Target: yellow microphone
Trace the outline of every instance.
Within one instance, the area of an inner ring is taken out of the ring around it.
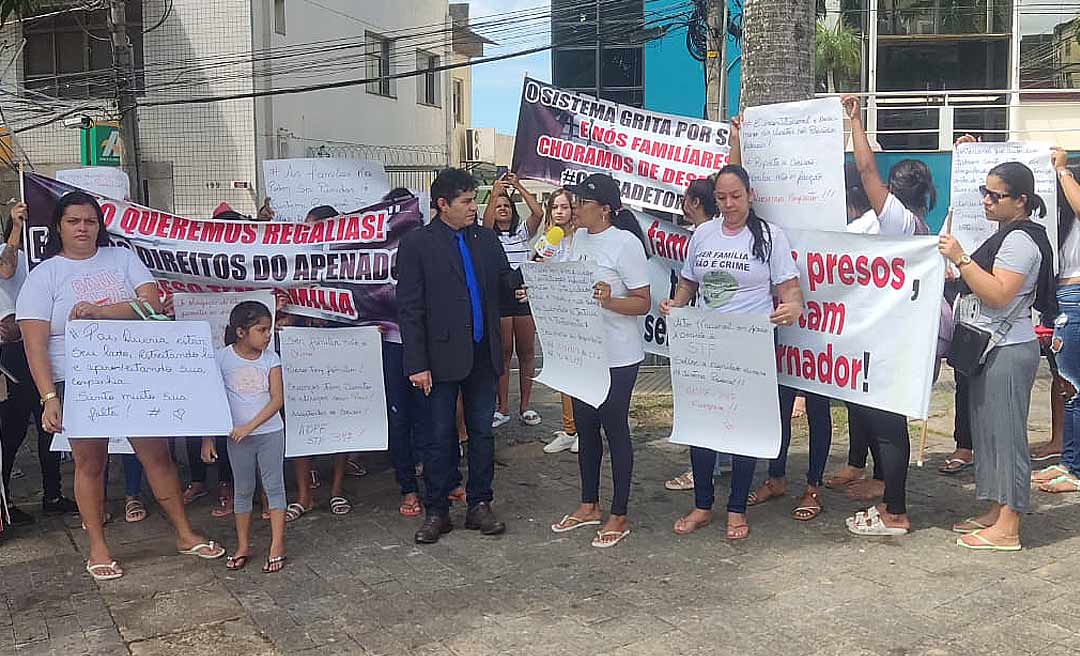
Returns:
[[[535,251],[534,260],[541,260],[551,258],[557,253],[559,245],[565,236],[564,230],[558,226],[554,226],[547,231],[537,242],[534,249]]]

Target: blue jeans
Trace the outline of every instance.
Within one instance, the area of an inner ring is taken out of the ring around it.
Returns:
[[[809,440],[810,454],[807,481],[808,485],[817,486],[823,485],[823,477],[831,445],[832,429],[830,402],[828,398],[804,392],[806,403],[806,415],[809,425]],[[782,441],[779,456],[769,463],[769,477],[774,479],[785,478],[787,459],[791,437],[791,413],[797,392],[792,388],[781,385],[779,389],[782,432]]]
[[[474,347],[474,368],[464,380],[434,383],[428,400],[430,406],[430,430],[421,442],[420,451],[424,463],[425,505],[429,514],[447,515],[449,511],[448,495],[456,486],[459,442],[456,427],[456,408],[459,391],[463,398],[465,421],[469,439],[467,456],[469,473],[466,490],[469,507],[493,500],[494,452],[494,437],[491,424],[496,405],[498,377],[490,358],[490,349],[486,339]]]
[[[384,341],[382,346],[383,368],[386,396],[389,433],[388,438],[390,455],[398,485],[402,495],[418,493],[419,489],[414,466],[421,461],[418,445],[425,443],[424,433],[428,432],[429,414],[428,398],[418,389],[413,387],[403,370],[403,348],[401,344]]]
[[[1058,287],[1057,294],[1060,313],[1055,322],[1054,335],[1051,349],[1055,354],[1059,375],[1076,389],[1080,391],[1080,283]],[[1080,400],[1075,395],[1065,401],[1065,414],[1063,448],[1060,464],[1075,476],[1080,476]]]
[[[137,497],[141,492],[141,488],[144,468],[136,455],[130,454],[122,454],[121,460],[125,482],[125,497]],[[109,476],[108,475],[109,468],[106,467],[104,473],[104,486],[107,493]]]
[[[715,486],[712,474],[715,469],[719,454],[712,450],[699,447],[690,447],[692,469],[694,477],[695,508],[702,510],[712,510],[715,498]],[[746,512],[747,501],[752,483],[756,458],[731,454],[732,466],[731,488],[726,511],[741,514]]]

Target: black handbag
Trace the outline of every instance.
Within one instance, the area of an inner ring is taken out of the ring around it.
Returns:
[[[1017,317],[1016,308],[999,326],[994,333],[961,321],[955,323],[947,362],[956,372],[969,377],[979,374],[984,366],[987,355],[1006,335]],[[1027,309],[1030,315],[1030,308],[1023,303],[1016,307]]]

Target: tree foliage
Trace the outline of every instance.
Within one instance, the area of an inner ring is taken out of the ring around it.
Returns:
[[[34,7],[38,4],[40,0],[0,0],[0,26],[10,18],[22,15],[28,15]]]
[[[836,83],[854,78],[859,75],[861,66],[861,46],[859,34],[852,28],[837,20],[834,27],[829,27],[825,20],[819,19],[816,25],[815,48],[815,67],[817,75],[828,78],[828,92],[834,92]]]

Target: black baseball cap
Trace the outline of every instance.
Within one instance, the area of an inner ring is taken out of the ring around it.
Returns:
[[[608,205],[615,211],[622,210],[620,186],[614,179],[607,175],[597,173],[589,175],[580,183],[566,188],[575,196],[582,199],[591,200]]]

